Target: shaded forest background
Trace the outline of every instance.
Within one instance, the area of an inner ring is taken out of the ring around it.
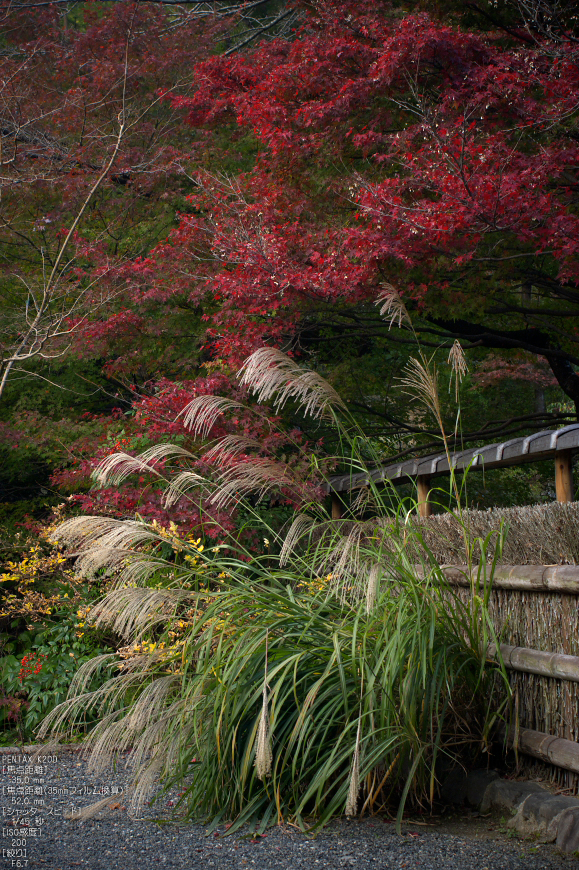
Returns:
[[[100,459],[119,447],[132,452],[166,440],[191,445],[178,413],[195,394],[241,395],[234,373],[245,357],[263,344],[277,346],[321,372],[347,400],[373,447],[385,458],[437,449],[437,431],[399,388],[399,378],[417,342],[442,363],[457,338],[470,366],[461,402],[460,443],[475,445],[577,420],[579,393],[577,339],[578,30],[573,4],[536,2],[401,3],[263,2],[231,3],[9,3],[2,8],[0,266],[2,381],[0,508],[4,528],[32,524],[65,498],[86,511],[141,515],[193,528],[198,521],[184,504],[165,515],[156,488],[135,481],[120,488],[92,491],[90,473]],[[511,504],[552,499],[551,470],[532,465],[471,481],[474,505]],[[289,406],[283,411],[286,429],[320,452],[335,452],[330,433]],[[381,318],[376,301],[394,286],[413,321],[392,326]],[[268,427],[230,416],[224,430],[244,428],[274,454],[288,446],[267,440]],[[455,430],[453,396],[445,389],[449,432]]]

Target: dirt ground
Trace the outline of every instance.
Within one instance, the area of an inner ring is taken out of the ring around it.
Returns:
[[[542,843],[536,838],[524,838],[507,827],[506,823],[511,816],[507,813],[494,812],[484,815],[465,808],[444,808],[440,815],[425,816],[420,818],[411,817],[405,821],[403,828],[406,832],[428,830],[478,841],[486,841],[520,843],[525,853],[540,854],[547,856],[558,856],[570,868],[579,868],[579,856],[562,854],[553,844]],[[547,783],[540,783],[548,788]]]

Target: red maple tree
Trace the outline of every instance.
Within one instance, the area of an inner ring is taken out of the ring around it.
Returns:
[[[556,41],[547,33],[505,32],[467,33],[422,13],[395,16],[385,3],[377,12],[372,4],[344,4],[322,3],[293,41],[277,41],[237,59],[215,57],[198,64],[197,87],[191,96],[172,98],[173,104],[187,110],[189,123],[198,129],[229,122],[251,131],[263,147],[252,173],[236,178],[234,195],[216,194],[213,180],[204,182],[215,198],[203,208],[210,211],[211,250],[218,270],[207,285],[220,302],[215,348],[227,355],[247,352],[266,335],[269,341],[295,333],[308,317],[336,325],[338,332],[377,330],[375,319],[369,326],[352,321],[352,313],[375,298],[385,280],[395,282],[424,339],[442,343],[459,338],[464,346],[522,350],[546,358],[559,385],[574,403],[579,403],[577,340],[578,268],[577,166],[579,155],[575,126],[579,88],[577,41],[570,36]],[[182,221],[180,243],[187,244],[199,230],[199,220]]]
[[[405,352],[415,338],[380,319],[375,302],[386,284],[395,284],[424,346],[448,346],[456,339],[480,357],[485,349],[516,355],[516,365],[534,381],[533,358],[546,361],[555,380],[576,407],[579,402],[578,351],[577,112],[579,85],[577,42],[573,21],[520,20],[491,6],[456,4],[444,21],[419,3],[406,12],[392,3],[318,1],[290,4],[302,17],[294,32],[241,51],[211,53],[218,21],[202,32],[198,19],[171,31],[167,9],[151,4],[114,3],[85,21],[85,28],[63,40],[56,7],[47,7],[47,31],[34,43],[25,20],[13,43],[26,47],[28,65],[36,63],[36,44],[48,53],[54,104],[32,107],[38,90],[30,89],[28,116],[42,112],[42,130],[69,124],[65,159],[54,145],[27,144],[17,160],[37,149],[49,184],[57,177],[67,194],[34,232],[50,233],[87,189],[87,166],[100,165],[125,82],[135,122],[87,226],[78,237],[74,277],[81,282],[96,276],[116,289],[115,301],[84,325],[76,352],[101,359],[108,375],[122,382],[139,415],[142,401],[163,403],[169,382],[176,396],[184,382],[193,392],[204,361],[228,374],[256,347],[270,343],[302,355],[344,341]],[[516,426],[556,422],[566,415],[531,411]],[[413,428],[399,414],[379,413],[386,432]],[[9,227],[19,234],[24,214],[19,204]],[[90,111],[83,141],[74,136],[88,107]],[[362,412],[377,415],[379,402],[366,400]],[[483,11],[476,28],[460,16]],[[513,431],[507,419],[495,431]]]

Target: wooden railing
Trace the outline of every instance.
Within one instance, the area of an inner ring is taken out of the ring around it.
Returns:
[[[454,453],[448,456],[444,453],[435,454],[385,465],[367,472],[333,477],[326,488],[332,497],[332,517],[337,520],[342,516],[344,507],[343,494],[349,491],[367,486],[372,482],[377,485],[389,481],[394,484],[412,481],[416,483],[418,512],[422,516],[430,516],[432,509],[429,494],[433,476],[450,475],[451,470],[460,471],[467,469],[491,469],[553,459],[555,464],[555,487],[557,500],[561,502],[573,501],[574,495],[572,464],[574,454],[579,451],[579,424],[573,424],[557,430],[545,430],[523,437]]]

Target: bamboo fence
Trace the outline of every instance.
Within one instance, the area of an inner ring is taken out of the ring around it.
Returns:
[[[489,604],[492,619],[501,641],[502,652],[513,691],[518,749],[536,759],[530,766],[575,794],[579,794],[579,503],[554,503],[548,505],[466,512],[461,519],[467,525],[470,538],[482,538],[505,521],[509,528],[500,564],[495,573]],[[459,521],[448,514],[416,519],[426,542],[443,564],[454,565],[445,569],[448,579],[466,599],[470,594],[472,575],[465,566],[464,535]],[[492,546],[487,558],[494,554]],[[490,648],[491,657],[497,652]]]

